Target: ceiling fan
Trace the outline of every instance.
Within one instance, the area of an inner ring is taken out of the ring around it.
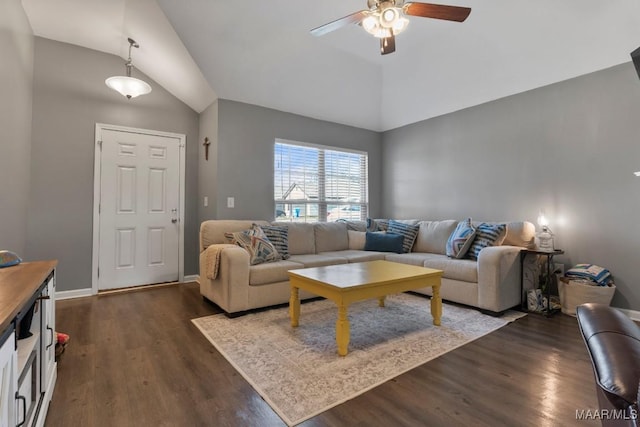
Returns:
[[[409,22],[405,15],[412,16],[417,16],[459,22],[463,22],[471,12],[471,8],[416,2],[406,2],[402,0],[367,0],[369,10],[362,10],[310,30],[312,35],[320,36],[350,24],[359,24],[369,33],[380,39],[380,48],[382,56],[395,51],[395,36],[406,29]]]

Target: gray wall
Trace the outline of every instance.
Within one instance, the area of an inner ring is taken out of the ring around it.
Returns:
[[[384,216],[391,217],[435,219],[472,217],[478,220],[526,219],[535,223],[539,210],[544,209],[556,236],[556,246],[566,250],[566,255],[560,259],[570,266],[580,262],[593,263],[610,269],[618,287],[613,303],[616,307],[640,310],[640,271],[637,267],[637,251],[640,233],[637,217],[640,206],[640,179],[632,174],[640,169],[640,145],[638,141],[640,109],[640,83],[631,62],[615,67],[383,133],[383,186]]]
[[[20,2],[16,1],[0,0],[0,96],[0,181],[0,250],[6,249],[15,251],[24,258],[27,238],[27,218],[30,172],[31,131],[32,111],[32,94],[34,39],[31,28]]]
[[[218,101],[216,100],[205,110],[200,115],[199,122],[200,126],[199,153],[198,158],[199,188],[204,190],[200,196],[198,201],[199,223],[207,219],[211,219],[216,217],[217,207],[216,199],[217,193],[217,171],[218,149]],[[205,138],[209,139],[209,157],[206,161],[203,145]],[[208,206],[204,207],[204,196],[208,197]]]
[[[138,71],[134,69],[134,76],[140,76],[153,86],[152,93],[130,101],[105,86],[104,79],[112,75],[124,73],[124,61],[119,57],[80,47],[37,37],[35,41],[33,116],[31,166],[31,188],[28,223],[27,254],[30,259],[59,259],[58,289],[62,291],[91,288],[94,142],[95,122],[187,134],[186,163],[185,274],[197,274],[198,220],[197,204],[198,184],[198,114]]]
[[[218,148],[217,171],[217,219],[273,219],[274,213],[273,190],[273,147],[276,138],[367,151],[369,160],[369,198],[371,215],[376,216],[381,212],[381,182],[380,171],[382,166],[381,149],[381,134],[376,132],[314,119],[257,106],[221,99],[218,102]],[[201,196],[214,194],[212,185],[201,186]],[[235,197],[235,209],[227,208],[227,197]]]

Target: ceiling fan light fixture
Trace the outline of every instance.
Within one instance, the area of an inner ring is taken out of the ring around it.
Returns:
[[[374,34],[377,27],[379,27],[378,19],[373,14],[368,16],[362,21],[362,26],[365,30],[371,34]]]
[[[393,30],[394,35],[396,35],[402,32],[408,27],[409,21],[409,20],[401,16],[394,23],[392,28]]]
[[[388,7],[379,11],[375,11],[362,21],[363,28],[369,33],[378,38],[384,38],[399,34],[405,30],[409,24],[409,20],[403,16],[401,8],[396,7]]]
[[[409,22],[408,17],[421,17],[456,22],[464,22],[470,13],[472,8],[419,2],[400,0],[367,0],[367,9],[358,11],[339,19],[327,23],[311,30],[311,35],[320,36],[350,24],[357,24],[363,27],[367,32],[380,40],[380,49],[382,56],[395,52],[395,36],[407,29]]]
[[[130,76],[133,66],[131,58],[131,50],[133,46],[137,48],[140,46],[132,39],[128,37],[129,47],[129,57],[125,64],[126,70],[126,76],[113,76],[106,79],[105,84],[110,88],[118,92],[129,99],[150,93],[152,89],[150,85],[144,81]]]
[[[389,7],[382,10],[380,14],[380,25],[386,28],[392,28],[397,19],[401,16],[398,8],[393,7]]]
[[[388,27],[381,25],[382,20],[381,18],[381,14],[376,12],[372,12],[369,16],[362,21],[362,27],[370,34],[377,38],[386,38],[391,36],[397,33],[393,26]],[[406,22],[402,29],[406,28]],[[409,21],[403,18],[403,19],[408,22]]]

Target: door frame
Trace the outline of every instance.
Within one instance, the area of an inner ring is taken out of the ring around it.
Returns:
[[[101,157],[102,131],[107,130],[174,138],[178,139],[179,147],[179,214],[178,218],[179,226],[179,246],[178,250],[179,258],[179,266],[178,277],[179,282],[184,282],[184,228],[185,206],[185,177],[186,147],[186,135],[182,134],[106,124],[96,122],[95,129],[94,154],[94,181],[93,204],[93,236],[92,259],[92,295],[98,294],[98,274],[100,243],[100,204],[101,194],[100,190],[101,186]]]

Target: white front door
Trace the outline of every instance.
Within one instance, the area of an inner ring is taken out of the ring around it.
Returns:
[[[177,281],[179,277],[179,253],[180,231],[179,223],[180,185],[180,159],[181,141],[179,137],[163,136],[102,128],[102,136],[100,165],[99,240],[98,289],[102,290],[147,284]]]

